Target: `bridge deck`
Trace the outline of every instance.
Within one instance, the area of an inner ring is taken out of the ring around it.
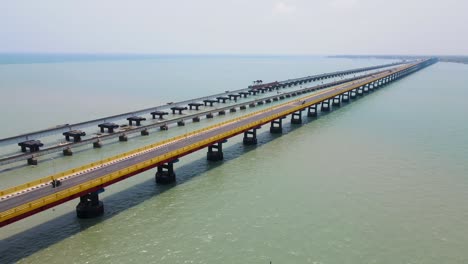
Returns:
[[[141,148],[101,161],[97,162],[5,190],[0,193],[0,226],[8,224],[12,219],[29,215],[72,199],[89,192],[94,191],[141,172],[186,155],[190,153],[265,124],[339,95],[393,74],[413,67],[418,64],[410,64],[351,82],[342,84],[324,91],[253,113],[213,126],[186,134],[175,138]],[[52,188],[49,182],[53,179],[58,179],[63,183],[60,187]]]

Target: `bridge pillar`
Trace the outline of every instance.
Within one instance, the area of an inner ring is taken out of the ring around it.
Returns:
[[[333,98],[333,102],[332,105],[335,106],[340,106],[341,102],[340,98],[342,97],[339,95]]]
[[[72,156],[73,154],[72,150],[70,150],[72,149],[68,147],[64,149],[63,150],[63,155],[66,156]]]
[[[329,111],[330,109],[330,104],[329,99],[322,101],[321,104],[321,111],[324,112]]]
[[[255,128],[254,128],[245,132],[244,133],[243,144],[246,145],[256,145],[257,143],[256,130],[262,127],[257,127]]]
[[[226,142],[227,142],[227,140],[223,140],[212,145],[208,146],[207,159],[209,161],[219,161],[223,160],[222,144]]]
[[[175,160],[164,164],[157,167],[157,171],[155,177],[156,183],[161,184],[167,184],[175,182],[176,178],[173,167],[173,164],[179,160]]]
[[[341,96],[341,100],[344,102],[349,102],[350,94],[349,96],[350,92],[345,92],[347,93],[343,93]]]
[[[282,117],[276,120],[271,121],[270,132],[270,133],[277,134],[282,133],[282,119],[286,118],[284,117]]]
[[[96,140],[98,141],[93,142],[93,148],[101,148],[102,146],[102,144],[100,140]]]
[[[38,160],[34,157],[29,158],[27,160],[27,164],[30,165],[36,165],[38,164]]]
[[[145,129],[141,131],[141,135],[144,136],[148,136],[149,135],[149,131],[146,129]]]
[[[212,113],[208,113],[206,116],[206,118],[213,118],[213,114]]]
[[[124,142],[128,141],[128,138],[126,134],[123,134],[119,136],[119,141]]]
[[[192,122],[200,122],[200,117],[194,117],[192,120]]]
[[[104,206],[102,201],[99,201],[98,192],[98,191],[90,193],[84,195],[80,197],[80,201],[76,208],[77,217],[80,218],[92,218],[97,217],[103,214],[104,212]]]
[[[302,111],[304,111],[304,109],[300,109],[302,110],[298,110],[298,111],[291,114],[291,123],[294,124],[302,124]]]
[[[351,90],[350,93],[350,98],[353,99],[357,97],[357,93],[356,88],[355,90]]]
[[[308,109],[307,116],[310,117],[316,117],[317,115],[317,104],[315,104],[308,107]]]
[[[369,87],[367,83],[364,87],[363,85],[363,92],[364,94],[369,92]]]

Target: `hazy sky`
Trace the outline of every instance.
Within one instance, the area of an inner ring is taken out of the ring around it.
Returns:
[[[468,0],[462,0],[327,0],[165,0],[0,0],[0,52],[69,52],[92,53],[100,52],[113,53],[199,53],[264,54],[457,54],[468,55]]]

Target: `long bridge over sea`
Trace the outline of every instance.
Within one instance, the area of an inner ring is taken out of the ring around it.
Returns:
[[[243,109],[257,105],[270,103],[270,102],[296,96],[300,94],[326,88],[362,77],[355,74],[360,73],[369,74],[373,71],[403,64],[400,62],[360,68],[321,74],[286,80],[254,85],[245,88],[179,102],[134,111],[73,124],[65,124],[37,131],[0,139],[0,147],[17,144],[21,147],[21,151],[10,154],[0,153],[0,166],[25,160],[30,165],[37,165],[39,157],[62,151],[65,156],[73,156],[73,148],[87,145],[96,148],[101,148],[106,140],[117,139],[121,141],[127,141],[130,135],[139,133],[143,136],[147,135],[154,129],[167,130],[172,123],[183,127],[187,121],[199,122],[202,117],[211,118],[216,114],[224,115],[226,111],[233,112],[237,109]],[[312,89],[303,89],[296,91],[282,91],[282,96],[272,95],[268,96],[268,92],[278,91],[282,89],[301,85],[322,80],[322,84],[317,85]],[[41,139],[57,135],[66,139],[59,144],[41,141]],[[93,135],[89,135],[90,128],[94,126],[98,126],[101,131]],[[119,125],[113,122],[125,119],[129,122],[128,126]],[[330,81],[335,77],[343,77],[354,74],[352,78]],[[181,114],[188,109],[197,111],[189,114]],[[172,110],[171,119],[163,119],[164,115],[169,115]],[[153,120],[147,121],[145,115],[151,115]],[[227,100],[235,103],[226,104]]]
[[[104,205],[99,199],[99,193],[105,187],[145,171],[156,168],[155,179],[157,183],[164,184],[173,183],[176,179],[174,165],[179,159],[191,153],[201,149],[207,148],[207,160],[212,161],[223,161],[223,144],[230,138],[242,134],[244,145],[255,145],[257,141],[257,130],[265,125],[270,125],[270,133],[282,133],[283,120],[290,115],[290,122],[296,124],[302,124],[304,111],[310,117],[316,116],[319,111],[330,111],[332,107],[338,106],[343,102],[349,102],[357,98],[437,62],[435,58],[415,61],[385,66],[390,68],[337,83],[330,84],[326,87],[307,87],[298,91],[294,92],[297,97],[293,100],[264,109],[211,126],[137,149],[106,159],[6,189],[0,192],[0,227],[14,222],[65,202],[77,198],[81,199],[76,208],[77,216],[83,218],[89,218],[101,215],[104,211]],[[311,95],[303,95],[313,90],[321,90]]]

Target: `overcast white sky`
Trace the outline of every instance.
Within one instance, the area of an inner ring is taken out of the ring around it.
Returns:
[[[462,0],[384,0],[195,0],[0,0],[0,52],[67,52],[90,53],[141,53],[264,54],[452,54],[468,55],[468,0]]]

